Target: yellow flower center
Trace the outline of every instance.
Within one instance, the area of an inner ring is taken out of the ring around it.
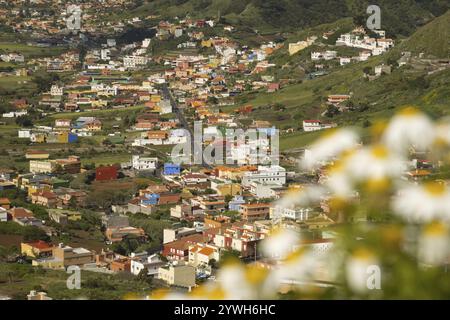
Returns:
[[[331,165],[329,166],[327,170],[328,173],[331,174],[336,173],[343,172],[345,168],[343,161],[338,161]]]
[[[383,240],[391,244],[399,244],[401,241],[403,237],[402,228],[401,228],[397,226],[387,226],[382,229],[382,232]]]
[[[435,138],[434,145],[437,147],[443,147],[447,146],[448,142],[444,137],[441,137],[439,136]]]
[[[447,228],[443,223],[439,222],[435,222],[428,224],[424,229],[424,235],[429,236],[438,236],[445,235],[447,232]]]
[[[357,248],[353,253],[353,258],[360,260],[366,260],[364,261],[371,260],[374,258],[374,255],[369,249],[365,248]]]
[[[225,298],[225,292],[220,288],[215,288],[215,289],[211,291],[207,297],[208,299],[215,300],[224,300]]]
[[[444,183],[440,182],[430,182],[425,184],[424,183],[424,187],[426,191],[426,192],[433,196],[437,196],[435,197],[442,196],[446,191],[446,187]]]
[[[165,298],[166,298],[169,293],[169,290],[167,289],[158,289],[154,291],[153,291],[151,295],[151,297],[152,299],[161,300]]]
[[[333,128],[328,130],[323,131],[323,133],[321,135],[320,139],[326,139],[331,137],[335,135],[336,133],[337,135],[338,130]]]
[[[143,300],[143,298],[134,293],[128,293],[123,296],[123,300]]]
[[[328,204],[329,202],[329,206],[332,211],[338,210],[342,210],[346,208],[350,203],[349,200],[339,196],[335,196],[335,197],[330,198]]]
[[[385,147],[381,145],[378,145],[371,148],[371,153],[375,158],[380,159],[385,159],[387,158],[389,153],[386,147]]]
[[[296,263],[303,257],[307,250],[308,249],[302,248],[299,249],[291,253],[285,258],[285,262],[288,263]]]
[[[253,266],[246,268],[246,276],[245,274],[247,281],[251,284],[259,284],[263,282],[266,277],[268,273],[268,270],[260,267]]]
[[[419,114],[420,114],[420,112],[417,108],[410,106],[411,107],[407,107],[400,111],[398,114],[402,116],[415,116]]]
[[[390,180],[386,178],[377,178],[375,179],[369,179],[366,184],[368,191],[375,192],[385,191],[385,190],[389,189],[390,185]]]
[[[381,136],[387,127],[387,125],[388,125],[386,121],[377,121],[376,123],[371,126],[370,130],[372,135],[375,137]]]

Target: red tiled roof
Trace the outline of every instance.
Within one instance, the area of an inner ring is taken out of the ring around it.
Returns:
[[[29,245],[34,248],[42,250],[45,249],[51,249],[53,246],[44,241],[40,240],[39,241],[27,243]]]
[[[9,199],[7,198],[0,198],[0,205],[9,204],[11,203]]]

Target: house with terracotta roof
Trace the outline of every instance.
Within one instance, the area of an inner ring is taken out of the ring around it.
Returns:
[[[33,212],[29,210],[21,207],[17,207],[16,208],[12,208],[9,212],[13,220],[16,221],[17,219],[26,218],[34,218]]]
[[[54,190],[58,197],[58,207],[61,208],[66,208],[72,205],[72,204],[76,204],[77,207],[84,207],[87,196],[87,194],[85,191],[72,189],[70,188],[61,187],[59,188]]]
[[[162,145],[167,138],[168,137],[168,133],[164,131],[149,131],[147,134],[147,139],[149,140],[149,144],[156,145]]]
[[[21,243],[21,254],[26,256],[35,258],[52,256],[52,253],[53,245],[41,240],[33,242]]]
[[[56,208],[57,204],[57,195],[51,191],[47,191],[43,190],[44,191],[39,191],[31,195],[31,202],[34,204],[40,205],[49,208]]]
[[[91,132],[94,131],[101,131],[102,129],[102,122],[100,120],[96,119],[96,120],[90,122],[86,124],[85,128],[86,130]]]
[[[115,259],[113,261],[112,260],[109,267],[111,271],[116,272],[130,272],[131,268],[131,259],[127,257],[124,257]]]
[[[210,187],[210,184],[206,175],[199,173],[189,173],[182,176],[182,178],[183,186],[187,188],[198,189],[205,189]]]
[[[0,198],[0,207],[5,209],[8,210],[11,208],[11,201],[7,198]]]
[[[75,174],[80,173],[81,169],[81,164],[80,157],[72,155],[73,156],[70,156],[66,159],[58,159],[54,161],[56,162],[58,169],[58,171],[62,173]]]
[[[163,250],[162,255],[169,259],[176,260],[187,260],[189,253],[189,246],[204,242],[208,239],[201,234],[195,234],[193,235],[187,236],[175,241],[170,242],[163,245]]]
[[[342,94],[337,94],[333,95],[329,95],[327,99],[327,102],[330,104],[337,105],[350,99],[351,97],[350,95]]]
[[[48,159],[50,155],[48,151],[42,150],[28,150],[25,155],[26,159],[37,160],[43,160]]]
[[[125,238],[129,236],[135,237],[139,239],[140,240],[145,240],[146,238],[145,231],[141,228],[136,228],[128,226],[129,227],[121,227],[107,228],[105,232],[105,235],[110,242],[119,242],[123,240]]]
[[[202,243],[198,243],[189,247],[189,253],[188,260],[189,264],[195,267],[202,265],[208,265],[212,261],[218,262],[220,259],[220,250],[217,246]]]

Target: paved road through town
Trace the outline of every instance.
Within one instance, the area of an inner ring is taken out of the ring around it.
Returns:
[[[189,132],[191,140],[191,151],[195,153],[201,153],[199,154],[193,154],[194,159],[201,156],[202,162],[201,164],[203,167],[211,169],[212,167],[206,163],[203,157],[203,144],[200,142],[196,142],[194,138],[194,133],[192,128],[189,124],[185,116],[183,111],[180,109],[178,104],[176,100],[167,85],[168,84],[163,84],[162,89],[163,94],[165,99],[169,99],[171,103],[173,112],[175,113],[182,127]]]

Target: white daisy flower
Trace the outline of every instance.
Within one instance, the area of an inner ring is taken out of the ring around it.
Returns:
[[[311,205],[319,202],[326,195],[326,191],[323,187],[319,186],[310,186],[294,191],[290,192],[286,195],[276,202],[275,206],[283,208],[290,208],[294,206],[302,206],[307,207]]]
[[[418,245],[418,258],[420,262],[426,265],[437,266],[442,265],[449,261],[450,257],[450,239],[448,229],[446,225],[440,222],[436,222],[425,226],[424,230],[419,238]]]
[[[348,287],[354,292],[358,294],[366,293],[370,289],[381,289],[381,274],[376,275],[380,272],[379,262],[376,256],[371,252],[365,249],[358,249],[347,259],[345,267],[346,277]]]
[[[302,164],[302,168],[309,170],[316,168],[333,159],[345,151],[351,150],[356,147],[359,141],[359,137],[353,130],[346,128],[342,129],[339,129],[323,136],[306,151]]]
[[[352,198],[355,194],[354,185],[350,175],[343,170],[332,170],[326,179],[325,185],[331,192],[334,197],[345,199]]]
[[[276,230],[267,238],[262,241],[261,247],[263,254],[268,257],[279,259],[283,259],[289,254],[293,252],[295,245],[297,245],[300,239],[299,233],[293,230],[284,228],[281,228]]]
[[[318,258],[312,251],[308,250],[298,250],[289,256],[274,270],[273,270],[269,276],[269,279],[280,284],[284,284],[288,283],[300,285],[304,284],[305,281],[312,279],[314,274],[317,270],[318,262]]]
[[[386,129],[383,135],[383,142],[392,150],[398,153],[402,154],[406,153],[411,146],[412,146],[419,150],[423,151],[430,147],[435,140],[436,134],[433,122],[424,114],[413,108],[406,108],[393,118]]]
[[[257,299],[257,293],[250,284],[246,276],[246,269],[242,265],[237,263],[227,265],[223,266],[219,271],[218,278],[220,285],[223,290],[225,295],[224,299],[242,300]]]
[[[394,199],[392,205],[393,210],[400,216],[409,221],[422,223],[425,222],[430,222],[438,219],[446,221],[450,221],[450,192],[444,183],[430,182],[423,185],[406,187],[400,190]]]
[[[444,122],[442,122],[436,125],[436,138],[439,140],[437,141],[443,142],[448,145],[450,145],[450,122],[448,119]]]
[[[358,181],[375,180],[380,180],[388,178],[399,178],[406,168],[405,163],[402,158],[394,154],[390,153],[388,149],[382,145],[375,146],[363,148],[357,151],[348,158],[347,165],[349,174]]]

